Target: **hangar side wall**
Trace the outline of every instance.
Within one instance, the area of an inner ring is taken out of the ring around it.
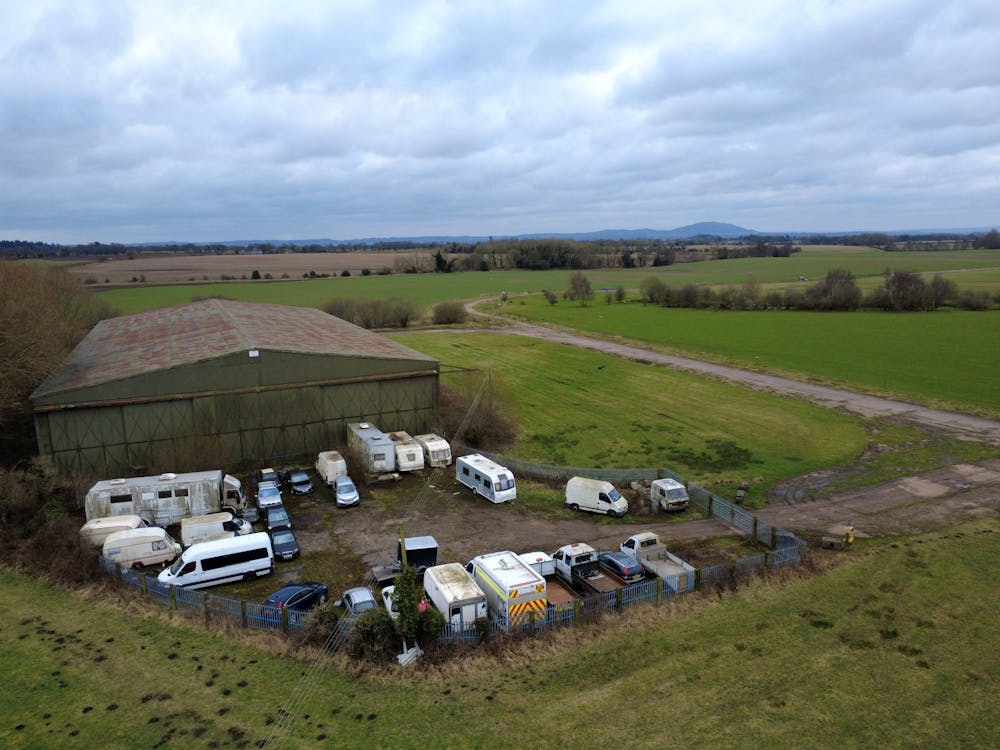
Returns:
[[[357,421],[371,421],[385,431],[404,430],[413,434],[434,430],[437,412],[438,376],[434,373],[343,382],[267,388],[240,392],[205,393],[170,399],[90,405],[51,411],[38,411],[35,415],[40,454],[50,456],[61,470],[105,478],[117,476],[237,466],[243,463],[258,465],[311,459],[317,452],[346,445],[346,424]]]

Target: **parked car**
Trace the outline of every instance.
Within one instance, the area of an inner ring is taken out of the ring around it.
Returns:
[[[357,615],[377,608],[378,604],[372,591],[367,588],[357,587],[346,590],[341,601],[342,606],[346,609],[348,613]]]
[[[341,476],[336,478],[335,483],[335,491],[336,503],[338,507],[347,507],[359,504],[360,497],[356,487],[350,477],[346,476]]]
[[[257,502],[258,508],[262,514],[266,513],[266,509],[273,506],[283,504],[282,496],[279,487],[275,482],[268,481],[259,483],[257,493]]]
[[[394,619],[399,617],[399,610],[395,603],[394,596],[395,585],[391,585],[382,589],[381,593],[381,597],[383,604],[390,615]]]
[[[317,582],[305,582],[284,586],[264,599],[261,604],[275,607],[303,611],[311,609],[326,602],[328,591],[327,585]]]
[[[281,528],[271,532],[272,548],[275,559],[290,560],[297,558],[300,554],[300,548],[294,535],[290,529],[286,528]]]
[[[278,504],[267,508],[264,522],[266,529],[269,533],[281,529],[291,529],[292,523],[289,515],[283,504]]]
[[[645,568],[632,557],[620,551],[612,552],[601,552],[598,558],[599,566],[616,577],[627,583],[631,583],[643,580],[645,576]]]
[[[276,486],[279,481],[279,474],[272,468],[263,468],[254,472],[253,477],[253,481],[256,486],[258,486],[263,482],[273,482]]]
[[[301,469],[295,469],[282,472],[282,477],[289,488],[292,494],[301,495],[311,494],[313,491],[313,483],[308,473]]]

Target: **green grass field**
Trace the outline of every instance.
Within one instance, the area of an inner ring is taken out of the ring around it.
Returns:
[[[249,633],[234,643],[202,630],[199,622],[140,616],[139,611],[49,588],[24,576],[0,570],[0,658],[5,676],[0,689],[0,743],[11,748],[253,747],[271,734],[287,696],[299,697],[283,747],[501,748],[587,746],[646,747],[995,747],[1000,737],[1000,636],[993,606],[1000,593],[992,568],[1000,551],[994,520],[981,520],[952,531],[899,540],[861,543],[846,565],[820,576],[777,584],[759,583],[723,598],[692,596],[660,608],[644,606],[585,628],[566,629],[451,665],[429,669],[424,664],[351,676],[332,666],[311,673],[311,663],[276,657],[252,644],[276,644],[270,635]]]
[[[519,457],[548,463],[589,467],[669,467],[699,483],[754,481],[759,485],[847,461],[861,453],[867,442],[867,431],[859,419],[801,401],[749,390],[693,374],[645,365],[588,351],[532,339],[491,334],[453,334],[441,332],[394,334],[393,339],[439,359],[443,365],[489,369],[498,388],[496,403],[523,429],[511,453]],[[445,376],[444,382],[466,381],[470,376]]]
[[[1000,358],[1000,312],[972,312],[944,310],[933,313],[818,313],[781,311],[731,312],[663,308],[632,303],[608,305],[599,300],[586,307],[564,301],[549,306],[539,294],[506,306],[506,313],[534,320],[542,320],[575,329],[639,341],[666,350],[757,369],[773,371],[902,398],[996,416],[1000,414],[1000,379],[995,371]]]
[[[570,271],[513,271],[473,272],[449,274],[398,275],[301,280],[209,283],[125,288],[95,294],[124,314],[187,303],[195,296],[225,295],[238,300],[319,307],[334,297],[380,298],[405,297],[425,307],[447,299],[468,299],[486,295],[498,296],[502,290],[514,293],[567,288]],[[800,275],[813,279],[823,275],[832,267],[847,267],[860,277],[878,276],[887,269],[933,272],[963,269],[996,275],[1000,266],[1000,251],[887,253],[869,248],[839,248],[822,246],[809,248],[789,258],[756,258],[677,264],[665,267],[636,269],[587,270],[587,274],[595,288],[623,286],[636,290],[645,276],[655,274],[671,285],[696,284],[738,284],[751,278],[763,283],[796,284]]]

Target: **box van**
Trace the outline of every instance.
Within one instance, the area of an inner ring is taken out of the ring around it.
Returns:
[[[123,515],[103,518],[96,518],[86,522],[81,528],[79,533],[81,546],[86,549],[99,549],[103,547],[104,542],[109,535],[116,532],[136,529],[146,527],[146,523],[139,515]]]
[[[331,450],[320,452],[315,463],[315,469],[325,483],[330,486],[333,486],[337,478],[348,474],[345,458],[337,451]]]
[[[194,544],[182,553],[169,568],[161,572],[158,577],[159,583],[195,589],[243,580],[252,580],[256,577],[270,574],[274,568],[273,552],[269,535],[263,531],[246,535]]]
[[[683,510],[689,506],[689,495],[684,485],[672,478],[662,478],[652,481],[650,490],[651,506],[653,511],[660,509],[667,511]]]
[[[567,483],[565,504],[573,510],[584,510],[597,513],[603,513],[613,517],[622,517],[628,510],[628,503],[610,482],[582,477],[572,477]]]
[[[115,532],[109,535],[103,543],[102,554],[107,559],[125,567],[138,568],[144,566],[158,565],[169,562],[181,554],[181,546],[161,527],[144,527],[128,530]]]
[[[205,515],[188,517],[181,520],[180,527],[181,542],[186,547],[199,542],[209,541],[215,539],[247,534],[252,533],[252,527],[250,523],[242,519],[234,517],[229,511]]]
[[[428,567],[424,573],[423,587],[432,604],[444,615],[446,622],[456,627],[462,628],[472,626],[478,618],[486,618],[488,609],[486,595],[471,576],[460,563],[449,563],[437,566]]]
[[[452,463],[452,455],[449,443],[441,437],[435,434],[423,434],[413,437],[422,448],[426,465],[433,468],[439,468],[446,467]]]
[[[508,469],[493,462],[479,454],[471,454],[456,459],[456,478],[459,482],[472,489],[474,493],[481,495],[494,503],[508,502],[516,499],[516,488],[513,474]]]

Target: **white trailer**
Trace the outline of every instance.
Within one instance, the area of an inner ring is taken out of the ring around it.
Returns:
[[[193,516],[181,519],[180,526],[181,542],[185,548],[196,543],[252,533],[252,524],[242,519],[234,517],[232,513],[228,511],[199,516]]]
[[[85,496],[86,520],[119,515],[138,515],[150,525],[163,526],[179,523],[182,518],[194,515],[205,515],[225,509],[240,515],[247,505],[242,485],[238,479],[219,470],[181,474],[169,473],[153,476],[103,480],[95,484]]]
[[[348,443],[349,447],[363,463],[366,476],[370,478],[391,474],[396,471],[395,446],[391,439],[369,422],[348,423]]]
[[[448,563],[428,568],[424,571],[423,585],[425,592],[432,603],[444,616],[446,621],[456,627],[463,628],[471,626],[478,618],[487,616],[488,609],[486,595],[460,563]]]
[[[510,470],[493,462],[479,454],[471,454],[456,459],[456,479],[465,486],[494,503],[509,502],[516,499],[516,489],[514,477]]]
[[[435,434],[424,434],[413,437],[423,449],[425,464],[433,468],[441,468],[449,466],[452,461],[452,453],[449,443],[443,438]]]
[[[542,576],[511,551],[500,551],[473,558],[466,567],[487,597],[489,613],[503,619],[508,630],[512,619],[535,613],[540,614],[545,612],[547,605],[546,581]]]
[[[424,456],[423,449],[419,443],[405,431],[388,432],[388,437],[394,442],[397,471],[404,472],[418,471],[424,469]]]

